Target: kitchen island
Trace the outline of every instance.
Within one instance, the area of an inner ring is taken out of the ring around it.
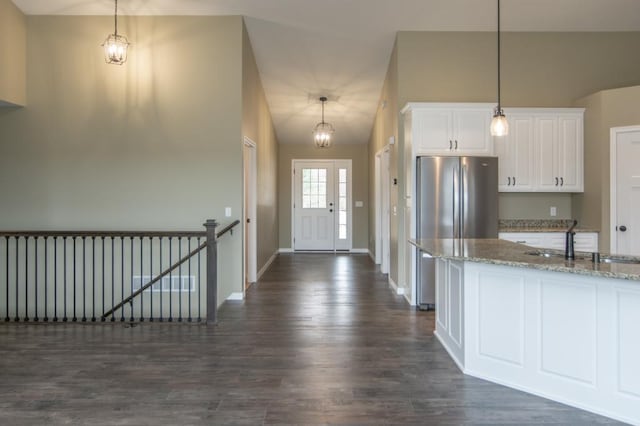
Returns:
[[[435,239],[410,241],[424,255],[436,258],[436,335],[464,373],[515,388],[633,424],[640,424],[640,264],[592,263],[589,255],[577,253],[575,261],[565,260],[560,252],[538,251],[534,248],[498,239]]]

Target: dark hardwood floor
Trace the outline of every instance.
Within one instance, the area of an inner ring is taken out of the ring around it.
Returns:
[[[145,323],[134,326],[93,324],[38,325],[0,324],[0,425],[106,424],[111,425],[292,424],[302,425],[323,424],[418,424],[422,425],[459,424],[553,424],[576,425],[615,423],[609,419],[461,374],[433,335],[433,313],[416,312],[389,289],[385,278],[366,255],[299,254],[279,256],[261,280],[248,290],[245,302],[226,302],[219,312],[219,326]]]

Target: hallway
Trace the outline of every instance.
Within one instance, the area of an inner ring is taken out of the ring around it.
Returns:
[[[84,324],[29,325],[9,323],[0,325],[0,423],[9,425],[58,424],[133,425],[274,424],[606,424],[614,421],[520,392],[462,375],[433,335],[433,313],[415,312],[401,297],[394,295],[367,255],[281,254],[261,279],[248,290],[245,302],[226,302],[220,311],[218,327],[157,323],[100,325]]]

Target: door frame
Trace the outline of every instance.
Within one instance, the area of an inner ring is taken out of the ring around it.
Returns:
[[[245,136],[243,142],[243,177],[244,181],[243,190],[243,225],[247,231],[245,234],[243,256],[244,260],[243,281],[243,294],[246,289],[246,283],[252,283],[257,281],[257,179],[257,148],[255,143],[249,138]],[[249,162],[249,169],[245,166]],[[248,218],[250,221],[246,227]],[[247,162],[247,156],[249,157]]]
[[[381,265],[380,269],[382,273],[389,273],[390,265],[390,188],[391,186],[389,169],[390,165],[390,146],[386,145],[381,150],[376,153],[376,167],[375,192],[376,242],[376,263]],[[387,190],[385,195],[385,180]]]
[[[617,168],[618,164],[617,157],[617,139],[620,134],[632,132],[640,132],[640,125],[630,126],[614,127],[610,128],[610,216],[609,220],[610,238],[610,252],[613,254],[617,253],[617,233],[616,229],[617,217]]]
[[[348,163],[347,176],[348,176],[347,197],[347,203],[349,207],[347,211],[347,224],[348,228],[347,249],[336,249],[336,241],[338,234],[338,222],[336,218],[334,221],[334,238],[333,251],[346,251],[351,252],[353,249],[353,210],[354,206],[353,197],[353,163],[352,159],[336,158],[322,159],[318,158],[312,159],[291,159],[291,161],[291,246],[291,250],[295,252],[295,190],[296,178],[294,173],[298,162],[307,163],[333,162],[334,166],[334,201],[336,213],[338,205],[337,199],[338,195],[338,183],[336,172],[338,168],[337,165],[342,162]],[[336,214],[334,218],[339,217]]]

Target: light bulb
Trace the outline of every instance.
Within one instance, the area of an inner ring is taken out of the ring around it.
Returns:
[[[500,137],[508,135],[509,126],[506,118],[501,109],[496,108],[490,127],[490,132],[492,136]]]

